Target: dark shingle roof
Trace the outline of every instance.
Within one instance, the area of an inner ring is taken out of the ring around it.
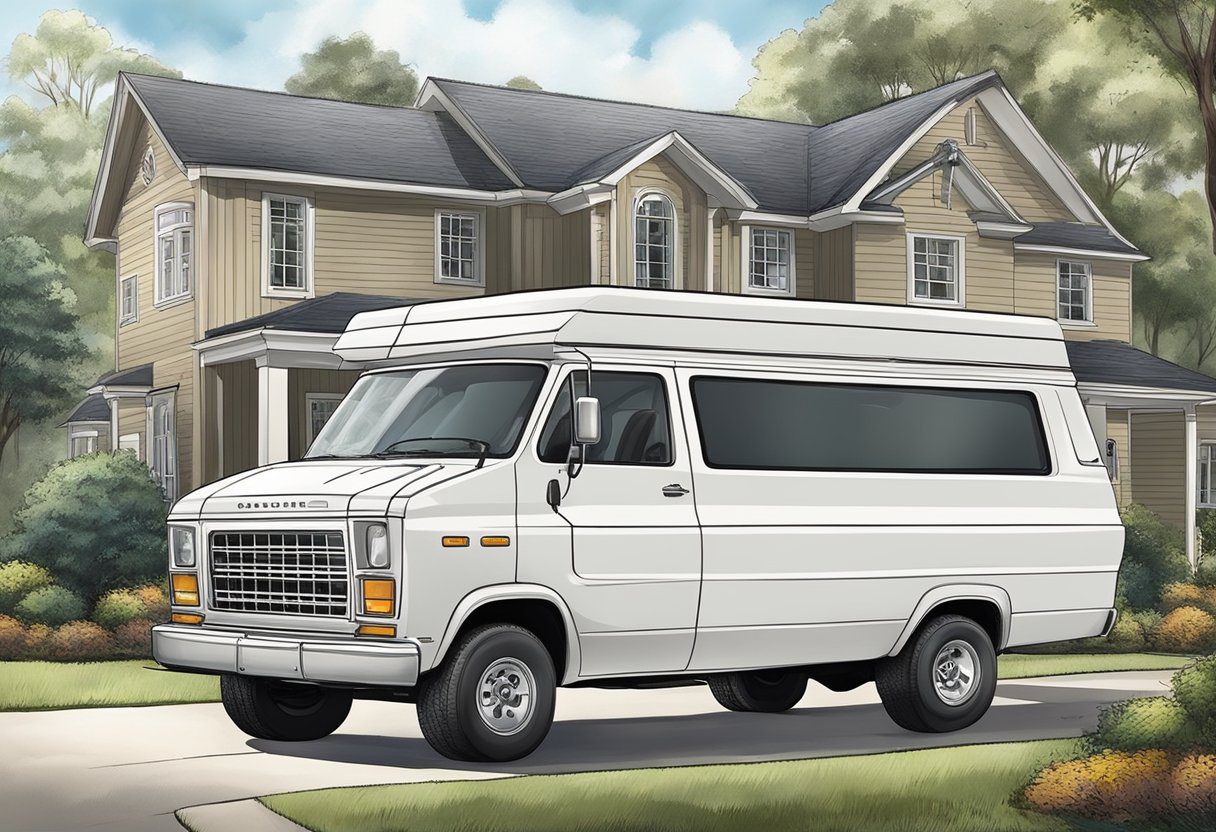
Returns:
[[[88,396],[78,403],[59,427],[64,427],[69,424],[84,422],[108,422],[111,417],[110,407],[102,394],[96,393]]]
[[[1094,250],[1133,254],[1140,253],[1137,249],[1125,243],[1113,234],[1106,227],[1069,222],[1045,222],[1035,223],[1032,230],[1015,238],[1018,243]]]
[[[353,316],[358,313],[414,304],[421,301],[387,296],[338,292],[298,302],[284,308],[207,330],[204,337],[209,338],[257,329],[268,329],[326,333],[342,333]]]
[[[107,373],[98,378],[94,386],[118,386],[149,387],[153,386],[153,363],[148,363],[123,370],[118,370]]]
[[[125,76],[183,163],[308,172],[343,177],[493,190],[511,188],[512,184],[448,115],[409,108],[358,104],[149,76]]]
[[[1072,341],[1065,342],[1071,366],[1078,381],[1085,382],[1197,391],[1216,393],[1216,379],[1172,363],[1120,341],[1104,340]]]

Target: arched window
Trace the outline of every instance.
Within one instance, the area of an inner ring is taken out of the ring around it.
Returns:
[[[674,289],[675,225],[675,212],[671,200],[661,193],[651,192],[642,195],[636,202],[634,215],[635,227],[635,286],[644,288]]]

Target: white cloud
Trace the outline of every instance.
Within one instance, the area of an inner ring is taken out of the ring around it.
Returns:
[[[298,68],[299,54],[313,49],[324,36],[367,32],[381,48],[395,49],[422,74],[501,84],[516,74],[528,75],[549,90],[703,109],[732,109],[751,75],[750,54],[744,55],[722,28],[710,22],[693,21],[655,41],[648,58],[635,54],[640,32],[626,19],[606,12],[582,12],[565,0],[505,0],[488,21],[470,17],[460,3],[419,0],[302,0],[295,8],[268,13],[247,25],[244,41],[219,54],[185,36],[157,53],[192,79],[276,89]]]

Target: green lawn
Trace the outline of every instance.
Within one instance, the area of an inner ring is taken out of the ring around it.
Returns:
[[[803,761],[691,767],[324,790],[262,797],[266,806],[315,832],[657,832],[713,832],[756,828],[770,832],[831,830],[920,832],[1034,832],[1069,828],[1059,820],[1013,808],[1009,800],[1047,762],[1075,753],[1075,740],[976,746]]]
[[[155,662],[134,660],[87,663],[17,662],[0,662],[0,711],[17,711],[96,707],[172,704],[219,701],[218,677],[168,672],[156,669]]]
[[[1171,670],[1180,668],[1192,662],[1192,657],[1162,654],[1140,653],[1116,654],[1021,654],[1011,653],[1000,656],[998,660],[998,673],[1001,679],[1014,679],[1039,676],[1142,670]]]

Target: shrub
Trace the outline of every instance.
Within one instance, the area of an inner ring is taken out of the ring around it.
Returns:
[[[1201,739],[1198,728],[1189,718],[1185,709],[1173,699],[1166,696],[1124,701],[1104,709],[1100,715],[1097,732],[1087,740],[1095,750],[1137,751],[1154,748],[1183,749],[1194,747]]]
[[[1161,614],[1155,610],[1142,610],[1138,611],[1129,611],[1119,617],[1125,617],[1138,623],[1147,638],[1150,637],[1155,630],[1160,624],[1163,618]]]
[[[1027,802],[1038,811],[1067,813],[1091,818],[1106,819],[1124,816],[1129,813],[1151,814],[1168,808],[1171,766],[1168,754],[1160,748],[1135,752],[1109,751],[1086,758],[1053,764],[1042,771],[1024,792]]]
[[[134,620],[148,617],[148,607],[142,598],[135,592],[131,590],[113,590],[102,597],[98,602],[94,610],[92,618],[97,623],[109,629],[114,629],[121,625]]]
[[[53,630],[46,624],[32,624],[26,630],[26,643],[25,658],[42,658],[45,654],[48,642]]]
[[[18,603],[16,610],[18,617],[29,623],[39,623],[51,625],[60,625],[80,618],[84,615],[86,608],[84,601],[76,594],[63,587],[57,586],[49,586],[33,591]]]
[[[0,660],[11,660],[24,657],[27,649],[27,635],[25,626],[19,621],[6,615],[0,615]]]
[[[60,583],[92,602],[109,589],[146,583],[163,574],[167,558],[164,528],[165,508],[160,492],[147,467],[132,454],[92,454],[61,462],[25,492],[22,505],[14,515],[14,529],[0,544],[0,560],[22,559],[48,568]]]
[[[1132,609],[1147,609],[1156,606],[1166,585],[1184,581],[1190,576],[1190,567],[1185,555],[1184,536],[1182,531],[1164,522],[1146,507],[1138,504],[1130,504],[1121,512],[1126,531],[1123,562],[1120,572],[1118,593]]]
[[[1171,583],[1163,588],[1159,607],[1164,614],[1185,606],[1202,608],[1204,604],[1204,598],[1202,589],[1194,584],[1186,583]]]
[[[51,633],[45,645],[45,657],[52,660],[65,661],[92,661],[112,658],[115,650],[114,638],[109,632],[95,623],[87,621],[73,621],[58,628]]]
[[[1190,606],[1185,606],[1174,610],[1164,617],[1153,633],[1152,641],[1155,648],[1166,652],[1189,653],[1207,653],[1216,647],[1216,618],[1203,610]]]
[[[1198,564],[1195,575],[1195,580],[1198,585],[1211,588],[1216,586],[1216,537],[1212,537],[1207,545],[1210,547]]]
[[[1171,777],[1171,803],[1174,811],[1195,814],[1216,812],[1216,755],[1204,754],[1193,754],[1185,757],[1176,765]]]
[[[151,629],[153,622],[148,619],[135,619],[123,623],[116,627],[114,633],[114,645],[117,656],[125,658],[151,658]]]
[[[1174,697],[1185,710],[1190,720],[1197,726],[1209,747],[1216,747],[1216,656],[1209,656],[1194,663],[1176,673],[1172,679]]]
[[[135,593],[145,605],[147,612],[147,617],[154,621],[162,622],[168,620],[170,613],[170,606],[166,580],[158,583],[150,584],[137,588]]]
[[[35,590],[51,585],[53,581],[51,574],[45,569],[37,565],[20,561],[12,561],[0,565],[0,614],[11,614],[20,600]]]
[[[1132,616],[1128,615],[1120,615],[1111,631],[1107,637],[1107,647],[1112,650],[1124,652],[1136,652],[1144,650],[1148,643],[1147,635],[1141,623]]]

